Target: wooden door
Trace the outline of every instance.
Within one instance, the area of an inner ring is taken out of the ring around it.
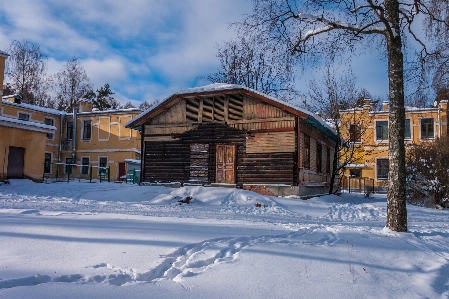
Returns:
[[[122,177],[126,177],[125,163],[123,162],[119,162],[119,172],[118,177],[119,181],[123,181],[125,178]]]
[[[23,170],[24,166],[24,155],[25,149],[20,147],[14,147],[10,146],[9,149],[8,159],[7,176],[9,178],[23,178],[24,174]]]
[[[235,145],[216,145],[216,183],[224,183],[235,184]]]

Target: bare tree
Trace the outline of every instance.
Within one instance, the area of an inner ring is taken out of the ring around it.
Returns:
[[[78,100],[82,98],[87,94],[92,91],[92,84],[78,58],[74,57],[69,59],[62,70],[55,75],[55,86],[57,105],[57,109],[71,112]]]
[[[348,124],[342,122],[340,115],[340,110],[346,110],[351,108],[364,106],[363,99],[370,96],[368,90],[356,88],[355,77],[351,69],[343,71],[343,75],[336,75],[329,65],[327,66],[325,76],[320,80],[314,78],[309,81],[309,91],[308,95],[309,101],[305,108],[312,111],[316,112],[333,126],[338,136],[334,149],[334,153],[329,194],[338,191],[333,188],[337,177],[343,173],[348,164],[357,162],[359,157],[355,155],[361,148],[361,144],[356,141],[366,132],[361,124],[363,120],[357,119],[352,122],[359,124],[357,132],[351,132],[359,137],[351,136],[346,142],[342,133],[342,127]]]
[[[207,76],[208,80],[215,83],[221,83],[238,84],[278,98],[285,101],[292,101],[298,94],[294,87],[295,73],[293,67],[293,57],[289,55],[287,49],[281,45],[276,45],[266,40],[261,40],[255,37],[248,36],[239,38],[229,41],[218,47],[217,56],[219,58],[221,66],[219,71]]]
[[[123,109],[136,108],[131,102],[132,101],[128,101],[128,102],[124,104],[121,108]]]
[[[312,60],[325,56],[333,58],[342,53],[350,53],[358,41],[365,41],[369,40],[371,48],[383,49],[388,62],[389,92],[390,107],[389,124],[389,178],[386,226],[392,230],[402,232],[407,230],[406,190],[404,133],[405,133],[404,76],[403,37],[408,36],[422,46],[422,57],[426,56],[430,51],[412,28],[419,18],[415,17],[420,14],[431,24],[432,28],[437,28],[432,33],[440,36],[448,29],[447,18],[449,8],[446,1],[440,0],[386,0],[382,1],[370,0],[341,0],[337,1],[297,0],[253,0],[253,13],[246,18],[242,25],[243,30],[251,32],[257,31],[261,34],[269,35],[280,42],[285,43],[291,48],[291,52]],[[378,46],[373,47],[374,41]]]
[[[23,102],[40,106],[51,106],[52,102],[48,100],[49,98],[50,83],[46,73],[47,65],[47,58],[40,49],[39,45],[34,44],[26,40],[20,41],[13,41],[9,48],[8,52],[10,55],[6,62],[6,90],[10,92],[17,92],[22,96]]]

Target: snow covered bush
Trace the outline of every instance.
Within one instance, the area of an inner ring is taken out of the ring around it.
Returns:
[[[429,207],[438,207],[449,208],[449,140],[446,136],[442,138],[437,138],[433,143],[425,143],[418,145],[413,145],[407,154],[406,160],[407,172],[407,199],[409,203]]]

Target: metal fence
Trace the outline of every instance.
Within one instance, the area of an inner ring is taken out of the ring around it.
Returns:
[[[340,181],[340,185],[341,189],[343,192],[352,193],[362,193],[366,195],[369,195],[378,191],[377,186],[374,185],[374,179],[372,178],[353,178],[355,177],[342,176]]]

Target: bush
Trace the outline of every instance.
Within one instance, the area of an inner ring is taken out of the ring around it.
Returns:
[[[433,143],[425,143],[418,145],[413,145],[406,155],[407,176],[407,199],[409,203],[429,207],[438,207],[449,208],[449,141],[447,137],[442,138],[437,138]]]

